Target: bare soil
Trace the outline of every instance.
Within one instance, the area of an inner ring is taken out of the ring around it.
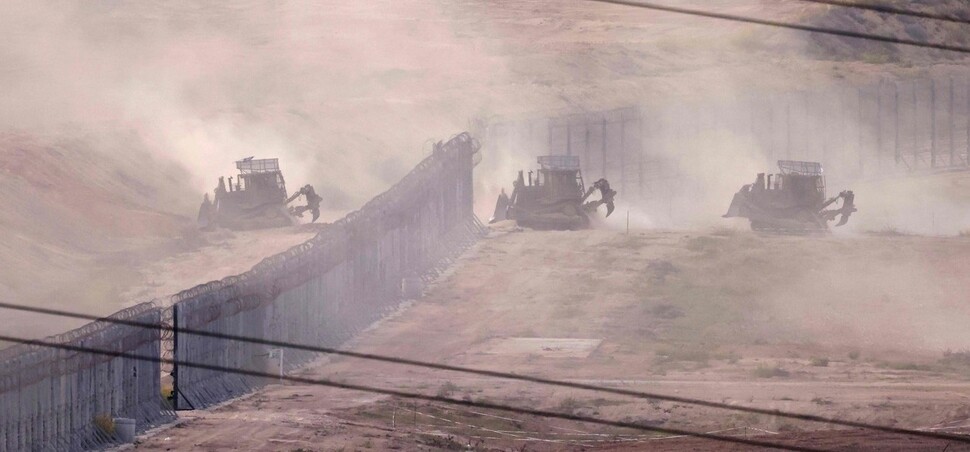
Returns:
[[[895,236],[829,237],[778,237],[722,229],[701,233],[631,231],[534,232],[500,224],[497,231],[461,259],[456,269],[430,289],[424,298],[354,340],[348,347],[358,351],[616,387],[909,428],[959,432],[970,429],[970,362],[963,353],[943,352],[970,348],[966,333],[938,326],[933,334],[910,335],[912,328],[943,317],[967,319],[967,309],[960,301],[970,282],[952,277],[940,287],[911,288],[934,295],[915,309],[897,269],[910,270],[912,261],[931,261],[943,268],[964,268],[970,240]],[[142,440],[138,448],[181,450],[274,450],[457,449],[468,445],[485,450],[538,450],[723,448],[722,444],[672,438],[647,432],[627,431],[501,412],[418,402],[298,384],[272,385],[252,396],[210,411],[188,413],[180,426]],[[691,430],[852,449],[858,444],[944,448],[945,443],[866,432],[828,432],[830,426],[675,403],[643,400],[343,358],[330,358],[299,375],[367,385]],[[590,353],[575,353],[591,340],[600,341]],[[510,338],[531,338],[527,345],[509,346]]]

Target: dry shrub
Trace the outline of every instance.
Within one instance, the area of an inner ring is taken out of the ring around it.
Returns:
[[[115,426],[114,419],[110,415],[104,414],[99,414],[94,417],[94,425],[101,431],[107,435],[113,436],[115,432]]]
[[[790,372],[778,366],[770,367],[760,365],[755,369],[753,371],[753,375],[758,378],[775,378],[777,377],[782,378],[790,376]]]
[[[817,358],[812,358],[810,362],[811,366],[818,367],[827,367],[829,364],[829,359],[825,357],[815,357]]]

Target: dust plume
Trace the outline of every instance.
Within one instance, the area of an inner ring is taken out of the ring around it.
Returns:
[[[505,82],[502,59],[483,52],[465,37],[456,35],[440,5],[423,2],[396,2],[386,5],[339,2],[241,2],[208,4],[172,0],[157,2],[108,2],[65,4],[47,1],[0,4],[0,80],[6,91],[0,102],[0,173],[12,176],[0,178],[0,229],[10,240],[0,246],[0,266],[17,269],[0,275],[0,292],[21,302],[52,306],[52,300],[72,299],[72,307],[107,314],[135,301],[125,298],[131,285],[153,285],[152,275],[138,273],[139,265],[183,252],[201,243],[192,226],[203,192],[214,189],[218,177],[235,175],[234,161],[244,157],[279,158],[290,192],[309,182],[323,198],[324,221],[335,220],[392,185],[431,152],[432,140],[446,139],[469,126],[468,118],[489,109],[507,95],[484,96],[466,86]],[[260,247],[274,241],[238,238],[248,248],[268,255],[281,250]],[[32,325],[26,328],[39,335],[59,331],[55,325],[43,330]],[[216,265],[221,276],[246,270]],[[79,287],[87,287],[84,296],[71,296]],[[206,281],[184,280],[185,288]],[[45,274],[45,284],[36,284],[38,273]]]
[[[376,15],[374,7],[336,2],[328,6],[312,2],[263,3],[253,2],[201,6],[186,2],[171,1],[146,4],[116,2],[65,6],[44,2],[2,5],[0,24],[6,38],[0,46],[3,64],[0,79],[11,93],[0,103],[0,121],[10,127],[41,135],[63,135],[66,128],[82,134],[108,135],[129,129],[142,138],[144,152],[180,163],[191,175],[184,184],[197,192],[214,188],[216,177],[234,174],[232,162],[246,156],[279,157],[291,188],[311,182],[325,195],[330,209],[352,209],[396,181],[430,151],[429,139],[445,139],[469,126],[467,118],[481,107],[460,91],[426,95],[428,87],[500,79],[502,70],[444,27],[422,27],[417,24],[442,14],[434,5],[399,4]],[[477,68],[490,66],[489,75],[477,75]],[[397,21],[381,19],[387,16],[403,18]]]

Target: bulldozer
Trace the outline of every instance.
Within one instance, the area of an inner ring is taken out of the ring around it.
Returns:
[[[788,233],[819,232],[828,230],[828,223],[839,219],[835,226],[841,226],[847,223],[851,214],[857,211],[854,202],[854,193],[850,190],[846,190],[831,198],[826,198],[825,189],[825,181],[821,164],[817,162],[811,162],[778,160],[779,173],[773,175],[762,173],[758,174],[754,183],[743,186],[734,196],[725,218],[740,217],[749,219],[752,230]],[[841,201],[841,207],[831,208]]]
[[[505,194],[504,189],[497,200],[495,210],[490,223],[508,219],[515,220],[519,226],[543,230],[571,230],[584,229],[590,226],[590,214],[596,211],[600,205],[606,205],[608,217],[615,209],[614,199],[617,193],[612,189],[606,179],[599,179],[587,188],[584,184],[580,168],[579,157],[555,155],[538,157],[539,171],[529,171],[527,180],[523,171],[519,171],[517,179],[513,183],[513,189],[511,197]],[[594,191],[599,191],[602,197],[597,200],[587,201]]]
[[[224,177],[219,177],[212,201],[205,193],[197,219],[199,227],[204,229],[218,227],[236,230],[246,230],[288,226],[297,223],[296,217],[302,217],[305,212],[312,212],[312,221],[319,219],[321,198],[316,194],[312,186],[306,185],[291,196],[288,196],[284,178],[277,158],[263,159],[248,158],[234,162],[239,173],[234,181],[232,177],[228,177],[228,185]],[[301,196],[305,197],[308,205],[286,207]]]

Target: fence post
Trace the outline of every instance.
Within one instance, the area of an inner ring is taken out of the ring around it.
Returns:
[[[626,179],[626,164],[627,166],[625,139],[625,127],[626,121],[621,110],[620,115],[620,132],[619,137],[620,141],[619,145],[620,163],[620,170],[619,174],[621,182],[621,190],[625,193],[627,188]]]
[[[900,125],[899,120],[899,91],[897,82],[893,82],[894,108],[894,157],[896,165],[898,165],[900,161],[899,130]]]
[[[930,168],[936,168],[936,79],[932,78],[930,80]]]
[[[571,122],[567,117],[566,130],[566,155],[570,156],[572,155],[571,136],[572,138],[571,131]]]
[[[602,120],[601,152],[602,156],[601,169],[601,177],[605,178],[607,174],[607,121],[605,115]]]
[[[954,119],[954,80],[950,76],[949,83],[948,123],[949,129],[949,166],[955,166],[955,142]]]
[[[767,103],[769,112],[768,117],[768,129],[767,140],[768,158],[769,162],[774,159],[776,142],[775,137],[775,103],[770,100]]]
[[[546,128],[547,132],[546,132],[548,136],[546,140],[546,150],[547,148],[546,154],[552,154],[552,133],[553,121],[550,119],[548,123],[546,123]]]
[[[821,93],[819,96],[814,98],[811,102],[811,107],[807,109],[809,114],[812,118],[812,136],[814,136],[816,141],[816,151],[821,153],[819,161],[826,162],[828,155],[828,147],[829,143],[827,137],[824,132],[825,124],[824,116],[818,113],[825,109],[825,98]]]
[[[642,200],[644,196],[644,172],[643,163],[645,150],[643,145],[647,141],[644,136],[643,116],[641,107],[636,109],[637,114],[638,134],[639,138],[638,143],[638,197]]]
[[[846,100],[847,96],[844,89],[840,89],[841,94],[840,99],[840,129],[841,151],[841,164],[847,166],[847,155],[848,147],[847,128],[846,124],[847,120],[847,111]]]
[[[918,92],[918,80],[913,80],[913,87],[912,95],[913,101],[913,167],[914,171],[918,167],[919,161],[919,152],[920,142],[919,137]]]
[[[791,160],[792,142],[791,137],[792,133],[791,112],[791,100],[790,95],[786,101],[786,107],[785,111],[786,119],[786,158]]]
[[[857,93],[857,119],[856,123],[857,133],[857,151],[859,166],[859,170],[860,174],[864,174],[865,169],[863,145],[863,135],[864,131],[863,122],[864,110],[863,91],[862,87],[857,87],[856,91]]]
[[[528,133],[529,147],[537,146],[536,145],[535,133],[534,128],[534,123],[532,120],[528,120]]]
[[[755,98],[749,97],[747,102],[749,130],[748,131],[749,135],[751,136],[753,141],[757,141],[757,133],[758,129],[756,123],[756,111]]]
[[[178,361],[180,360],[178,342],[180,321],[179,323],[179,303],[174,303],[170,309],[172,309],[172,340],[173,346],[172,359],[173,359],[171,375],[172,379],[172,402],[173,410],[177,411],[181,409],[181,404],[179,403],[181,396],[179,389],[179,382]]]
[[[877,110],[876,125],[876,163],[878,170],[882,170],[882,161],[883,145],[882,128],[883,110],[882,93],[883,79],[880,79],[876,87]]]

